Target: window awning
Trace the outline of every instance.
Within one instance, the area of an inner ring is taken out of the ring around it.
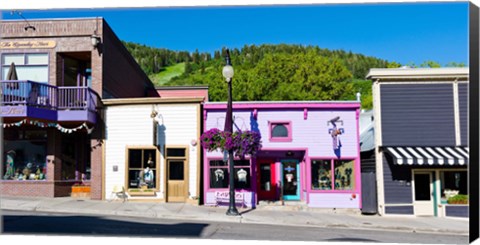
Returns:
[[[469,148],[460,146],[454,147],[449,147],[445,146],[441,147],[409,147],[383,147],[384,150],[394,158],[394,164],[399,165],[416,165],[420,166],[438,165],[442,166],[447,165],[457,165],[461,166],[463,165],[467,165],[469,160]]]

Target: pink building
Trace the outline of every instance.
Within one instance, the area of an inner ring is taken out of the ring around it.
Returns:
[[[355,101],[340,102],[300,101],[298,102],[238,102],[233,104],[234,130],[250,130],[260,132],[262,140],[262,148],[255,158],[248,156],[243,160],[236,157],[234,165],[235,173],[236,201],[238,205],[253,207],[264,201],[285,201],[301,205],[306,203],[309,207],[361,209],[361,189],[358,118],[359,118],[360,103]],[[213,152],[204,151],[204,205],[217,205],[228,204],[228,162],[223,161],[223,153],[219,151]],[[204,131],[214,128],[223,130],[226,116],[226,103],[208,103],[204,104]]]

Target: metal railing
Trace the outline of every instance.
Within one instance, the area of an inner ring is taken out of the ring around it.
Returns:
[[[8,106],[19,105],[36,107],[57,110],[83,110],[96,111],[96,107],[98,103],[99,98],[98,94],[90,88],[86,87],[58,87],[46,84],[25,80],[27,81],[23,81],[4,80],[0,82],[0,106]]]

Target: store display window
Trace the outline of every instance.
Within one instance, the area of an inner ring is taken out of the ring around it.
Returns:
[[[355,173],[354,175],[355,161],[353,160],[312,160],[311,167],[311,174],[312,178],[311,187],[312,190],[355,190]]]
[[[2,173],[2,180],[13,180],[22,181],[26,180],[31,181],[38,181],[46,179],[47,171],[46,157],[47,153],[47,130],[31,130],[7,129],[4,132],[4,147]]]
[[[218,160],[209,160],[210,184],[210,189],[225,189],[229,187],[229,168],[228,161]],[[247,189],[251,188],[251,166],[249,160],[234,160],[234,185],[236,189]]]
[[[129,189],[156,189],[157,187],[156,183],[157,169],[158,171],[156,149],[128,149],[127,164],[128,179],[127,180]]]

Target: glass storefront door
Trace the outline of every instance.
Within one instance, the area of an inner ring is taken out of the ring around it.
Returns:
[[[299,160],[282,160],[282,169],[281,174],[282,178],[282,182],[283,200],[300,200],[300,192],[299,169]]]
[[[434,214],[433,186],[432,178],[432,174],[429,172],[414,172],[414,211],[415,215],[420,216],[433,216]]]

